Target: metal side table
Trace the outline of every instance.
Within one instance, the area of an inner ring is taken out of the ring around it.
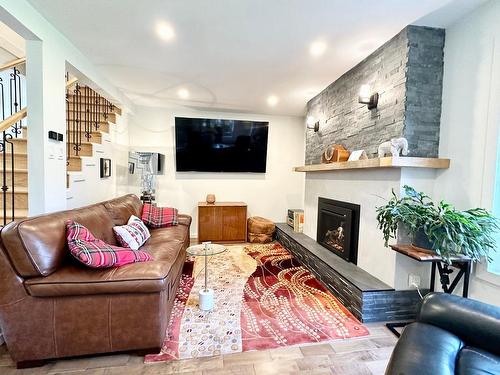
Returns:
[[[199,292],[199,306],[201,310],[208,311],[213,309],[215,301],[214,300],[214,293],[213,289],[208,289],[208,257],[216,255],[226,251],[226,247],[222,245],[217,244],[213,244],[210,242],[204,242],[199,245],[194,245],[187,248],[187,253],[192,256],[203,256],[205,264],[204,267],[204,287]]]

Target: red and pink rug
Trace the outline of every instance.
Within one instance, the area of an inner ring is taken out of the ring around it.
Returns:
[[[204,277],[204,266],[202,257],[186,261],[163,348],[159,354],[146,356],[145,361],[152,362],[217,355],[253,350],[259,350],[308,343],[312,343],[367,335],[368,331],[329,291],[279,243],[263,245],[233,246],[223,253],[212,257],[208,267],[209,287],[214,289],[216,301],[214,310],[208,312],[200,311],[197,305],[198,292],[203,285]]]

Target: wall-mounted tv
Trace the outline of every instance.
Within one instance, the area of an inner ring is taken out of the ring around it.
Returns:
[[[266,168],[268,133],[268,122],[216,119],[193,118],[175,117],[176,156],[176,171],[181,172],[189,171],[208,172],[242,172],[265,173]]]

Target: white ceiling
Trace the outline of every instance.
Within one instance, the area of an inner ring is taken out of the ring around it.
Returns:
[[[110,80],[138,105],[165,105],[172,102],[198,108],[276,114],[303,115],[306,102],[407,25],[448,4],[450,0],[188,0],[29,0],[44,16],[64,34],[108,76]],[[173,26],[176,36],[172,42],[160,41],[155,32],[155,24],[164,20]],[[323,56],[314,59],[309,52],[310,43],[320,39],[328,44]],[[267,104],[268,95],[276,95],[280,100],[274,108]],[[189,99],[183,100],[178,97],[180,87],[189,90]]]

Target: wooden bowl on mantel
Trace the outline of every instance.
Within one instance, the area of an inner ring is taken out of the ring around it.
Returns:
[[[330,146],[322,153],[321,162],[325,164],[337,162],[344,162],[348,160],[350,155],[350,151],[346,150],[344,146],[339,144],[334,144]]]

